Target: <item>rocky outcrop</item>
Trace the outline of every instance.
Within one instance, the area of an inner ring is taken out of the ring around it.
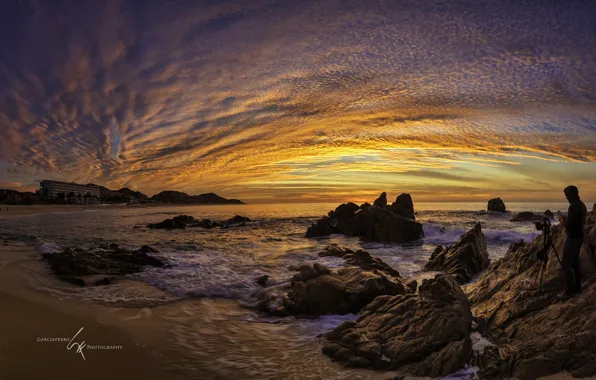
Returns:
[[[554,219],[554,215],[550,209],[547,209],[544,213],[544,215],[551,219]]]
[[[455,280],[447,275],[441,274],[432,279],[423,281],[417,294],[378,297],[363,309],[357,321],[347,321],[326,335],[322,352],[333,359],[349,366],[383,369],[397,369],[401,372],[417,376],[439,377],[452,373],[464,367],[471,357],[472,345],[470,337],[472,317],[468,300]]]
[[[328,236],[335,233],[358,237],[371,241],[378,241],[402,243],[418,240],[425,236],[420,223],[415,222],[412,199],[408,194],[403,194],[397,197],[396,201],[389,207],[386,203],[386,193],[382,193],[373,206],[367,203],[360,206],[353,203],[342,204],[307,229],[305,237],[317,237]],[[382,203],[386,205],[381,207]]]
[[[368,252],[363,250],[354,251],[348,248],[340,246],[336,244],[330,244],[325,249],[325,250],[319,253],[319,257],[326,257],[330,256],[343,258],[347,265],[359,267],[366,270],[378,270],[395,277],[400,277],[399,272],[391,267],[387,264],[377,257],[373,256]]]
[[[402,194],[398,195],[395,202],[389,206],[389,210],[398,215],[408,219],[415,220],[415,214],[414,210],[413,201],[410,194]]]
[[[167,219],[159,223],[151,224],[146,225],[148,228],[157,229],[182,229],[186,228],[190,224],[195,224],[200,223],[194,217],[186,215],[180,215],[171,219]]]
[[[482,232],[480,223],[477,223],[472,229],[465,234],[461,236],[460,241],[454,245],[444,248],[440,246],[434,251],[425,267],[425,270],[436,271],[444,271],[453,277],[458,283],[462,284],[470,281],[479,273],[487,268],[490,263],[485,238]]]
[[[166,190],[152,196],[150,200],[176,204],[245,204],[241,201],[236,199],[226,199],[214,193],[209,193],[197,195],[189,195],[183,192]]]
[[[385,271],[374,268],[366,270],[358,266],[350,266],[334,271],[319,263],[305,264],[297,268],[297,272],[289,283],[275,285],[259,291],[254,295],[257,300],[256,308],[269,314],[282,316],[291,315],[315,315],[356,313],[380,295],[392,295],[405,294],[410,290],[399,278],[388,275]]]
[[[112,283],[114,279],[106,278],[105,276],[111,276],[131,274],[139,272],[146,266],[162,267],[166,266],[166,261],[149,255],[158,251],[148,246],[144,246],[137,250],[129,250],[120,248],[116,245],[104,246],[88,250],[81,248],[68,248],[61,252],[42,254],[42,259],[48,263],[52,272],[57,276],[65,281],[82,286],[87,284],[102,285]],[[90,277],[80,278],[80,276],[104,276],[104,277]]]
[[[532,212],[526,211],[524,211],[519,213],[513,218],[509,220],[512,222],[520,222],[535,221],[539,221],[541,220],[541,216]]]
[[[327,236],[333,233],[338,233],[350,236],[359,237],[369,241],[378,241],[402,243],[418,240],[425,236],[421,224],[416,222],[412,219],[401,216],[391,211],[390,207],[384,208],[375,205],[361,208],[353,203],[346,203],[341,205],[307,229],[305,237],[314,237]]]
[[[512,244],[505,256],[491,265],[477,281],[466,286],[465,290],[472,305],[472,311],[482,334],[497,345],[499,353],[499,364],[492,363],[489,368],[482,368],[487,378],[515,377],[521,380],[530,379],[565,371],[576,377],[596,375],[596,323],[596,263],[589,251],[589,245],[596,242],[596,231],[594,226],[586,226],[586,241],[580,255],[583,283],[583,293],[568,300],[561,300],[556,297],[563,289],[559,263],[552,248],[547,251],[548,261],[544,275],[544,285],[540,295],[538,291],[541,262],[536,258],[543,248],[543,241],[541,235],[528,244],[522,241]],[[558,225],[550,227],[555,247],[560,255],[565,241],[565,229]]]
[[[488,201],[487,211],[491,211],[502,212],[506,212],[506,208],[504,202],[499,198],[493,198]]]

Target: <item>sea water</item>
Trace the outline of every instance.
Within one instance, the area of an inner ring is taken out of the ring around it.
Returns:
[[[424,226],[425,238],[408,244],[373,243],[338,235],[308,240],[303,235],[310,224],[337,206],[333,204],[241,205],[217,206],[140,206],[85,212],[62,212],[0,219],[0,237],[28,242],[40,253],[56,252],[70,246],[91,247],[111,242],[130,249],[151,244],[173,265],[168,268],[148,268],[115,285],[79,288],[56,280],[47,270],[30,272],[31,284],[39,290],[59,298],[71,298],[118,307],[156,308],[171,333],[171,367],[197,378],[227,378],[231,377],[285,379],[347,378],[362,379],[387,378],[387,374],[370,371],[347,370],[329,361],[319,351],[319,335],[356,316],[326,316],[312,320],[268,317],[239,306],[260,288],[254,279],[268,274],[270,283],[284,282],[293,275],[287,267],[316,260],[332,268],[343,266],[342,258],[319,258],[318,253],[331,243],[369,251],[399,271],[402,277],[420,279],[428,276],[422,268],[437,245],[452,244],[480,221],[491,260],[504,256],[510,244],[520,240],[530,241],[539,234],[530,222],[509,222],[518,211],[543,212],[547,209],[566,211],[567,204],[507,203],[508,213],[486,212],[484,203],[415,203],[417,220]],[[183,230],[152,230],[145,226],[181,214],[221,221],[236,215],[248,216],[251,220],[246,225],[227,229],[188,228]],[[463,368],[456,376],[473,377],[475,372]]]

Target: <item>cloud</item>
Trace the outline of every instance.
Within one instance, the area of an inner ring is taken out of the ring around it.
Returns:
[[[593,23],[593,4],[579,2],[576,7],[564,7],[556,2],[537,2],[533,8],[522,2],[504,7],[497,1],[458,1],[342,2],[338,0],[297,2],[265,1],[229,1],[118,2],[77,4],[32,2],[2,3],[0,12],[0,159],[17,172],[0,172],[0,180],[20,182],[34,187],[34,180],[47,177],[117,186],[128,185],[149,193],[168,187],[193,193],[215,191],[243,199],[275,199],[288,193],[288,181],[293,182],[292,199],[360,196],[384,185],[415,189],[423,196],[425,187],[438,191],[465,191],[482,196],[495,187],[513,193],[521,191],[515,185],[537,179],[552,165],[562,163],[569,173],[596,161],[596,36],[582,32]],[[581,171],[592,181],[596,175]]]

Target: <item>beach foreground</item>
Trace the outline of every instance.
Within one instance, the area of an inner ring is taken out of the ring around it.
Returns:
[[[24,281],[24,269],[21,264],[34,261],[27,256],[31,253],[27,247],[16,245],[4,245],[0,250],[0,305],[2,305],[2,323],[0,323],[0,334],[3,338],[0,342],[0,379],[26,379],[49,378],[72,379],[130,379],[134,378],[153,379],[177,379],[181,378],[165,370],[157,348],[146,346],[114,324],[102,323],[98,321],[100,315],[110,310],[96,306],[60,300],[28,289]],[[101,346],[121,346],[121,349],[83,349],[85,361],[77,350],[77,345],[68,350],[68,342],[57,342],[39,341],[48,338],[69,338],[74,336],[81,327],[85,328],[74,340],[79,343]]]

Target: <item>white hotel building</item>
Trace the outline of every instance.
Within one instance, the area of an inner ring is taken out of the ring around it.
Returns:
[[[63,194],[66,198],[70,193],[74,193],[78,197],[84,197],[88,192],[91,196],[99,198],[100,196],[100,190],[98,186],[92,185],[85,185],[49,180],[44,180],[40,182],[40,194],[42,197],[53,198],[58,198],[58,194]]]

